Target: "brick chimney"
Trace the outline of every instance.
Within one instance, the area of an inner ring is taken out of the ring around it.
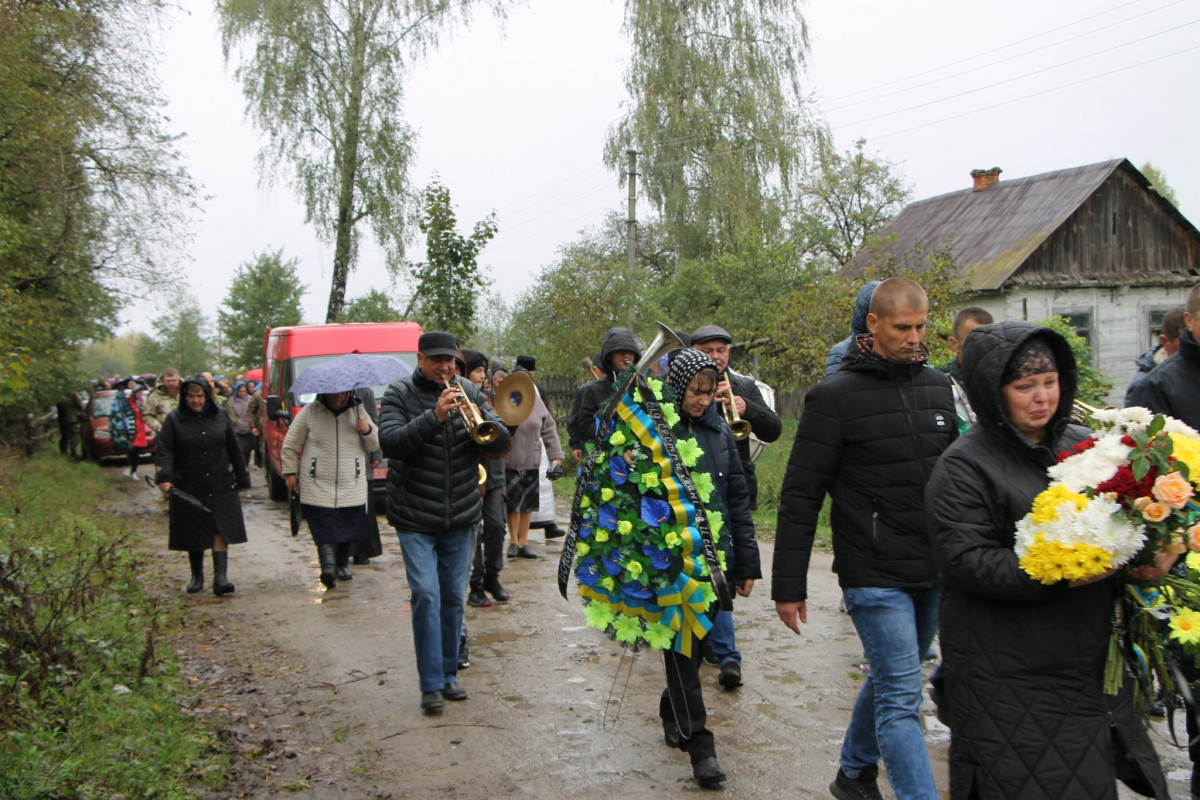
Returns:
[[[1002,171],[999,167],[995,167],[985,170],[978,169],[972,170],[970,174],[973,179],[973,191],[980,191],[989,187],[999,181],[999,177]]]

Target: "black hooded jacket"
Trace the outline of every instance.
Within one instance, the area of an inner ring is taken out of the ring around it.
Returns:
[[[495,414],[482,392],[469,381],[461,379],[457,382],[470,401],[478,407],[483,417],[496,423],[500,432],[496,440],[483,447],[474,441],[457,415],[451,415],[444,423],[439,421],[434,410],[444,387],[424,376],[419,370],[391,384],[386,391],[381,405],[379,431],[380,447],[389,464],[387,483],[389,522],[399,530],[436,534],[469,527],[480,520],[482,509],[478,480],[480,449],[497,456],[509,448],[509,430]]]
[[[1008,321],[976,328],[966,340],[963,357],[967,396],[979,419],[940,459],[924,493],[929,530],[943,591],[939,630],[945,677],[942,711],[951,726],[951,796],[981,798],[1116,798],[1110,721],[1118,726],[1121,753],[1132,748],[1149,786],[1165,797],[1165,782],[1143,727],[1137,725],[1128,693],[1111,699],[1101,692],[1108,644],[1114,579],[1075,588],[1042,585],[1021,571],[1014,551],[1015,525],[1030,509],[1034,497],[1050,483],[1045,470],[1055,462],[1056,454],[1089,437],[1090,430],[1069,423],[1075,392],[1075,361],[1065,340],[1052,330],[1024,322]],[[1009,422],[1002,409],[1001,376],[1014,354],[1031,337],[1043,337],[1054,353],[1060,381],[1060,400],[1042,443],[1032,443]]]
[[[926,530],[923,502],[924,486],[939,456],[958,433],[949,378],[920,361],[892,362],[873,352],[870,335],[859,336],[838,371],[808,391],[781,490],[771,587],[772,599],[785,603],[807,599],[807,572],[818,518],[827,492],[832,500],[831,522],[836,570],[841,587],[920,589],[933,587],[935,576]]]
[[[192,496],[211,511],[211,516],[171,498],[169,550],[203,550],[213,547],[213,533],[219,533],[229,544],[246,542],[247,538],[237,490],[252,485],[229,415],[214,402],[211,386],[201,376],[190,376],[181,383],[178,407],[167,415],[157,439],[156,456],[156,484],[168,483]],[[206,397],[205,407],[198,414],[188,407],[186,397],[191,386],[203,387]]]
[[[619,351],[641,352],[633,333],[627,328],[615,327],[608,329],[601,348],[601,365],[605,372],[605,377],[587,383],[579,388],[568,426],[569,446],[571,450],[583,450],[585,443],[595,438],[595,416],[612,393],[616,377],[625,370],[616,368],[612,362],[612,354]]]

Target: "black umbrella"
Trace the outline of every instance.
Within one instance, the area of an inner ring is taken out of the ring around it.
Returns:
[[[185,491],[172,486],[168,493],[171,500],[179,503],[190,511],[201,514],[211,519],[212,512],[203,502],[193,495]]]
[[[185,491],[172,486],[168,493],[169,499],[179,502],[182,506],[191,511],[196,512],[211,518],[212,512],[203,502],[193,495]],[[149,486],[157,488],[158,484],[152,475],[146,475],[144,479]]]
[[[302,514],[298,492],[293,490],[289,494],[289,514],[291,535],[294,537],[298,535],[302,520]]]

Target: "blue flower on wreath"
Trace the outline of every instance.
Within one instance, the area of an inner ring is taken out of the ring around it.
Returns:
[[[624,567],[616,557],[617,551],[613,550],[613,557],[606,555],[602,555],[601,558],[605,569],[609,575],[614,576],[620,575],[624,571]]]
[[[672,554],[668,551],[658,547],[650,543],[645,543],[642,548],[643,554],[651,559],[651,566],[656,570],[665,570],[670,567],[672,560]]]
[[[622,486],[627,482],[628,476],[628,466],[623,458],[611,458],[609,472],[614,483],[618,486]]]
[[[620,585],[620,590],[624,594],[637,599],[646,600],[652,599],[655,595],[653,590],[644,586],[638,581],[630,581]]]
[[[599,581],[601,577],[599,566],[595,560],[591,558],[585,558],[578,561],[577,576],[579,581],[589,587],[594,588]]]
[[[586,524],[581,524],[579,531],[579,539],[587,539],[592,535],[593,531],[592,527]]]
[[[599,525],[604,528],[610,531],[615,531],[618,523],[617,513],[614,504],[607,503],[600,506],[599,511]]]
[[[667,502],[648,497],[643,497],[641,505],[641,518],[648,525],[652,527],[659,527],[667,522],[674,516],[670,506]]]

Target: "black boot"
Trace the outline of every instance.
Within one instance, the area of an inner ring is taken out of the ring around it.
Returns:
[[[202,591],[204,584],[204,551],[200,550],[188,551],[191,570],[191,580],[186,588],[186,592],[190,594]]]
[[[212,556],[214,572],[213,591],[215,595],[220,596],[231,593],[235,591],[235,586],[227,580],[228,551],[218,551],[214,550]]]
[[[335,574],[337,579],[345,581],[352,580],[353,576],[348,567],[350,557],[352,549],[352,543],[338,543],[336,546],[336,563]]]
[[[337,545],[332,543],[317,545],[320,568],[320,581],[329,589],[336,588]]]

